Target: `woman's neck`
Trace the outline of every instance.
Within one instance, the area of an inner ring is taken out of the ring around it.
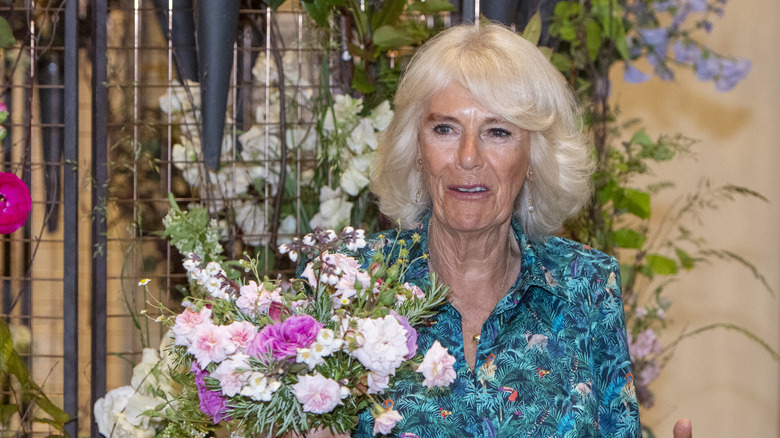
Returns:
[[[428,229],[428,250],[433,270],[451,287],[453,302],[478,299],[485,302],[496,302],[507,292],[501,285],[506,285],[511,269],[512,253],[516,251],[516,244],[510,234],[511,224],[510,219],[490,229],[473,232],[459,232],[448,227],[432,216]]]

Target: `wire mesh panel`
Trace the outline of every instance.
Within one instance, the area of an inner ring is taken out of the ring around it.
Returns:
[[[78,269],[79,247],[77,240],[79,224],[77,220],[79,180],[77,145],[78,110],[75,84],[77,76],[76,39],[76,4],[34,4],[15,0],[0,5],[0,14],[4,21],[0,68],[0,98],[8,109],[2,145],[3,165],[2,204],[6,215],[19,204],[19,194],[9,182],[9,174],[20,176],[31,196],[31,211],[23,227],[17,230],[3,226],[4,235],[0,241],[0,265],[2,269],[2,314],[10,329],[14,351],[8,350],[7,328],[3,328],[2,417],[2,430],[21,436],[47,436],[66,422],[62,407],[75,419],[77,413],[78,351]],[[69,421],[66,430],[76,433],[76,421]],[[47,417],[55,427],[34,420]]]

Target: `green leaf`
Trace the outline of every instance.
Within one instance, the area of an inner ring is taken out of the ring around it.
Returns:
[[[676,274],[678,270],[676,261],[667,257],[662,256],[655,254],[648,254],[646,257],[647,264],[655,274],[664,275],[671,275]]]
[[[0,16],[0,49],[4,49],[13,45],[17,42],[15,38],[11,27],[6,19]]]
[[[401,47],[410,45],[416,42],[414,38],[407,33],[403,32],[393,26],[385,25],[375,30],[373,37],[374,45],[382,50]]]
[[[377,29],[385,25],[391,25],[397,22],[403,11],[406,4],[406,0],[386,0],[381,3],[381,7],[378,11],[374,13],[371,20],[372,28]]]
[[[586,36],[586,47],[588,51],[589,59],[592,61],[596,59],[601,48],[602,44],[602,31],[600,26],[593,20],[587,20],[585,24]]]
[[[272,8],[274,12],[276,12],[279,6],[283,4],[285,0],[264,0],[267,5]]]
[[[630,141],[633,144],[637,144],[646,147],[651,146],[655,144],[650,136],[646,132],[644,128],[642,128],[633,135]]]
[[[310,2],[302,2],[302,5],[311,18],[313,19],[318,26],[323,27],[329,27],[328,18],[329,12],[329,8],[326,1],[319,0],[315,0]]]
[[[428,0],[424,1],[414,2],[409,5],[409,10],[417,12],[424,14],[430,14],[440,12],[453,11],[454,9],[453,5],[447,0]]]
[[[648,193],[635,189],[627,188],[624,189],[620,201],[615,203],[619,208],[623,208],[632,214],[640,218],[645,219],[649,218],[651,213],[650,196]]]
[[[695,264],[694,259],[687,252],[680,248],[675,247],[675,251],[680,262],[680,264],[684,269],[689,270],[693,268]]]
[[[0,406],[0,423],[5,424],[9,423],[12,416],[16,413],[18,409],[18,405],[14,404],[4,404]]]
[[[645,236],[635,230],[625,227],[612,232],[612,239],[616,245],[622,248],[632,248],[639,249],[645,244]]]
[[[540,11],[536,10],[538,11],[531,17],[522,33],[523,37],[534,45],[538,45],[541,36],[542,28],[542,21]]]
[[[368,77],[363,69],[361,65],[356,65],[354,70],[352,86],[354,89],[365,94],[371,94],[375,89],[375,85],[371,83]]]

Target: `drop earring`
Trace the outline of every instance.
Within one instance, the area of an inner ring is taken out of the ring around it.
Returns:
[[[528,188],[527,187],[528,192],[527,203],[527,209],[529,213],[533,213],[534,212],[534,208],[530,191],[530,184]],[[534,181],[533,180],[534,175],[532,170],[529,170],[526,178],[529,184]]]
[[[417,169],[420,174],[420,181],[418,181],[417,189],[416,191],[415,202],[418,203],[421,201],[422,193],[421,195],[422,178],[421,174],[422,168],[422,160],[418,158],[417,163]]]

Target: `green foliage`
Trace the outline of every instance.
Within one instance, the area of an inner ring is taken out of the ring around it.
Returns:
[[[29,420],[31,415],[37,415],[36,410],[42,410],[49,418],[32,417],[32,421],[49,425],[61,433],[53,436],[68,436],[64,429],[66,423],[70,421],[69,415],[53,403],[33,380],[26,365],[14,347],[10,329],[5,319],[0,319],[0,374],[5,385],[12,385],[8,387],[4,387],[4,391],[10,391],[10,396],[15,402],[0,405],[0,423],[7,425],[16,414],[22,422]]]
[[[219,242],[220,234],[219,227],[215,219],[209,217],[208,211],[201,207],[195,207],[188,210],[181,210],[174,198],[173,194],[169,194],[170,209],[168,214],[163,220],[164,230],[161,234],[170,239],[172,245],[176,247],[183,256],[193,253],[201,257],[206,261],[218,261],[223,249]]]
[[[0,17],[0,49],[4,49],[9,47],[15,44],[16,40],[13,34],[13,31],[7,20],[3,17]]]

